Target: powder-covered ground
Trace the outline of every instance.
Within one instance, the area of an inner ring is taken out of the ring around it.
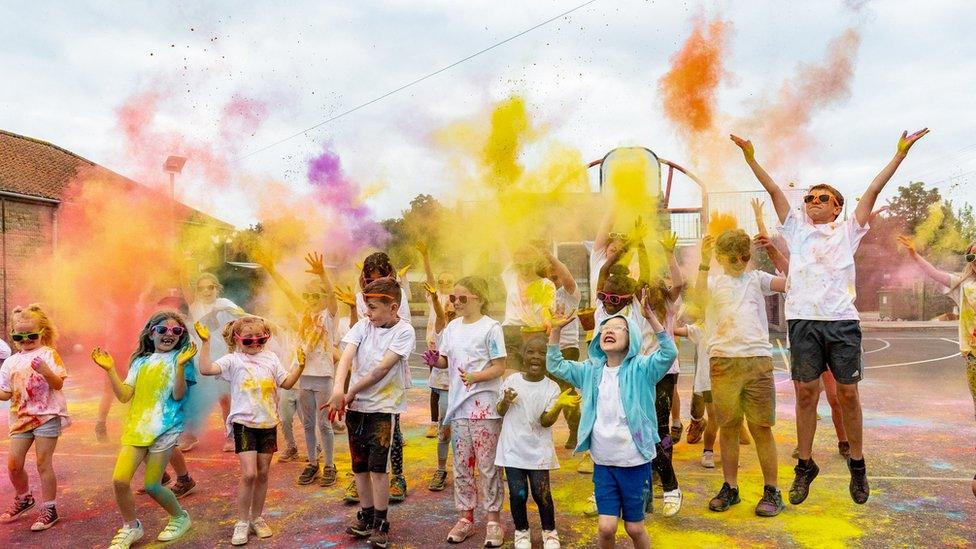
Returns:
[[[649,516],[646,521],[655,547],[967,547],[976,543],[976,501],[969,486],[976,468],[976,425],[961,360],[957,355],[954,330],[868,332],[865,342],[868,370],[860,386],[864,405],[866,449],[872,492],[869,503],[859,507],[849,499],[847,468],[838,454],[826,402],[823,398],[815,454],[822,471],[805,503],[769,520],[756,517],[752,510],[763,488],[753,447],[743,447],[740,480],[743,502],[725,514],[711,513],[706,504],[722,484],[720,472],[699,467],[700,445],[677,444],[674,464],[686,499],[678,517]],[[61,439],[54,461],[60,484],[59,507],[63,520],[46,533],[29,532],[35,511],[16,523],[0,527],[0,547],[106,547],[121,522],[110,485],[117,445],[94,443],[93,430],[97,400],[92,390],[100,386],[102,373],[79,355],[65,356],[71,377],[68,386],[69,407],[75,423]],[[336,452],[341,481],[332,488],[295,485],[303,463],[273,464],[266,514],[275,537],[248,545],[262,547],[365,547],[341,533],[356,509],[341,502],[350,465],[345,437],[339,436]],[[394,541],[401,547],[444,547],[444,538],[456,518],[451,489],[438,493],[427,492],[426,483],[435,464],[435,440],[423,438],[427,423],[427,391],[421,386],[412,391],[410,410],[403,422],[406,437],[405,464],[410,489],[407,502],[391,507]],[[220,452],[219,420],[215,412],[207,439],[187,456],[198,485],[195,492],[182,500],[195,523],[189,534],[173,545],[189,547],[228,546],[235,514],[233,501],[239,470],[234,454]],[[596,520],[581,516],[592,486],[588,477],[576,472],[577,459],[561,448],[567,433],[561,419],[554,431],[562,467],[552,478],[558,525],[565,547],[593,547]],[[792,386],[785,371],[777,371],[780,482],[785,491],[792,479],[791,451],[795,444]],[[143,545],[161,546],[153,541],[165,522],[165,513],[145,495],[137,500],[146,531]],[[691,377],[683,374],[680,384],[686,426]],[[118,440],[122,407],[113,407],[109,436]],[[0,501],[5,508],[13,496],[8,479],[2,474]],[[36,497],[40,498],[32,454],[27,463]],[[538,516],[530,502],[530,518],[538,544]],[[484,537],[470,538],[462,547],[480,547]],[[690,353],[683,353],[684,371],[691,372]],[[510,540],[512,524],[506,508],[503,515]],[[0,455],[6,456],[8,440],[2,437]],[[629,546],[621,527],[618,545]],[[786,368],[778,355],[776,368]],[[423,369],[414,368],[419,381]],[[302,439],[296,417],[296,434]]]

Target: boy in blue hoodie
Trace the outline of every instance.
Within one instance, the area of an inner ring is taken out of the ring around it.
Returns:
[[[553,316],[547,355],[547,368],[552,375],[568,382],[580,391],[582,404],[576,452],[589,451],[594,462],[593,482],[599,515],[598,544],[601,548],[614,547],[618,520],[622,515],[626,531],[636,548],[650,548],[650,542],[644,523],[645,503],[650,494],[651,462],[656,455],[655,444],[659,442],[655,406],[656,385],[668,371],[677,356],[677,350],[671,337],[665,330],[649,305],[645,288],[641,296],[641,314],[649,321],[659,341],[659,348],[651,355],[640,355],[641,337],[640,328],[625,316],[612,315],[601,323],[589,348],[589,359],[582,362],[563,359],[559,349],[561,330],[575,316],[562,314],[558,309]]]

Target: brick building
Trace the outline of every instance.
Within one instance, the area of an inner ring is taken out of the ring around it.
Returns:
[[[52,250],[58,245],[58,213],[71,182],[80,176],[105,182],[109,185],[118,185],[123,192],[153,192],[136,182],[69,151],[44,141],[0,130],[0,311],[0,327],[5,335],[8,331],[7,321],[12,290],[25,273],[25,259],[39,251]],[[212,226],[218,232],[232,232],[233,226],[176,202],[177,213],[190,224]],[[167,207],[169,200],[163,195],[160,207]]]

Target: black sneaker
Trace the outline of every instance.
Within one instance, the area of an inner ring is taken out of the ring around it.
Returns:
[[[845,458],[850,458],[850,445],[848,441],[838,441],[838,450],[839,454]]]
[[[22,497],[15,496],[13,504],[0,516],[0,523],[6,523],[11,522],[20,516],[25,512],[35,506],[35,501],[32,495],[29,493]]]
[[[297,484],[302,485],[308,485],[314,482],[318,475],[319,468],[317,463],[309,463],[302,471],[297,481]]]
[[[181,498],[191,493],[196,486],[196,482],[190,477],[185,483],[178,478],[177,479],[176,483],[170,488],[176,498]]]
[[[849,488],[852,499],[856,504],[865,504],[869,498],[870,490],[866,474],[866,467],[851,467],[852,460],[848,459],[848,465],[851,475],[851,479]]]
[[[810,467],[804,467],[798,463],[794,468],[795,474],[795,478],[789,492],[789,500],[792,505],[797,505],[803,502],[808,496],[810,485],[819,473],[819,467],[810,459]]]
[[[31,527],[31,531],[37,532],[47,530],[59,521],[59,516],[55,507],[51,506],[45,506],[33,525]]]
[[[389,531],[390,525],[388,521],[382,520],[378,525],[374,524],[371,536],[369,536],[368,543],[371,547],[384,549],[389,547]]]
[[[738,488],[732,488],[727,482],[724,483],[720,491],[709,503],[709,509],[713,511],[720,512],[728,510],[732,505],[740,503],[739,491]]]
[[[356,521],[348,526],[346,530],[346,533],[354,537],[362,539],[370,537],[373,532],[373,516],[367,516],[362,510],[358,510],[356,517]]]
[[[758,503],[755,509],[755,515],[763,517],[772,517],[777,515],[786,508],[781,495],[781,491],[777,488],[768,485],[764,487],[763,496]]]

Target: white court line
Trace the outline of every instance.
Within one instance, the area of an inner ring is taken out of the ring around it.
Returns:
[[[877,338],[867,338],[867,340],[875,340],[880,341],[885,345],[879,348],[864,352],[862,354],[866,355],[884,350],[891,347],[891,343],[885,339]]]

